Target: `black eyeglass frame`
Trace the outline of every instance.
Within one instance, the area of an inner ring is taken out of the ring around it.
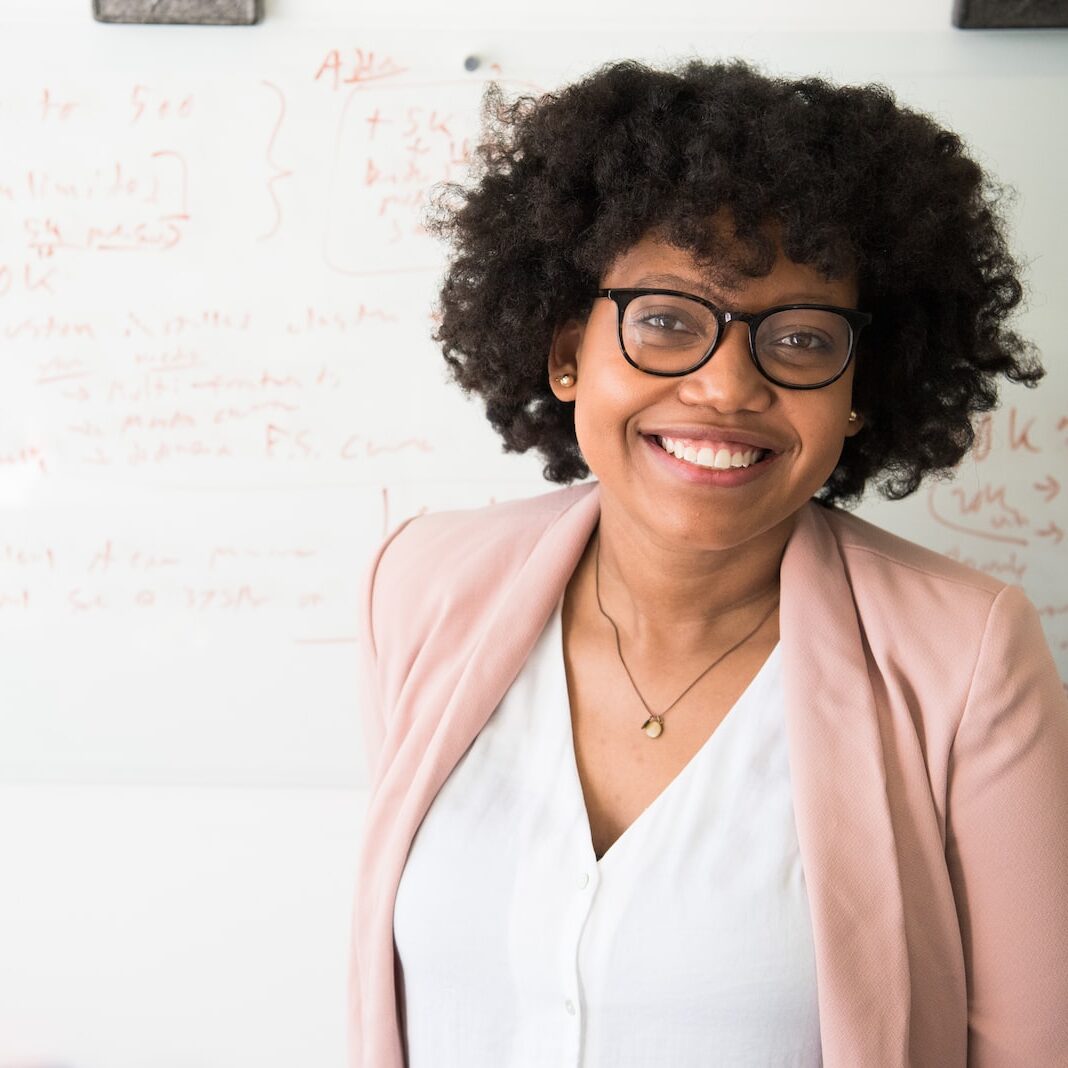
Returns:
[[[594,296],[611,299],[617,307],[617,332],[620,350],[627,362],[641,372],[660,377],[681,377],[700,369],[711,359],[725,334],[729,322],[740,321],[747,325],[750,357],[757,370],[765,379],[782,388],[808,390],[823,388],[838,380],[845,372],[855,355],[857,342],[861,330],[872,321],[872,314],[831,305],[808,303],[798,303],[775,306],[755,313],[746,313],[725,311],[704,298],[690,293],[668,289],[648,288],[609,288],[596,290]],[[848,354],[840,369],[830,379],[814,384],[797,384],[780,381],[764,369],[759,360],[755,344],[756,331],[765,319],[777,313],[790,310],[818,310],[836,313],[845,319],[850,329],[850,342]],[[625,311],[630,302],[640,296],[653,296],[657,295],[679,297],[694,301],[712,312],[717,322],[717,334],[712,344],[703,357],[689,368],[679,371],[660,371],[641,367],[627,353],[623,337],[623,326]]]

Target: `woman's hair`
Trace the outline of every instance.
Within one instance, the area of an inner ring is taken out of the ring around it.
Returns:
[[[653,231],[727,278],[766,275],[774,264],[776,238],[789,259],[817,268],[827,279],[856,274],[860,308],[874,316],[858,342],[853,405],[864,417],[864,430],[847,440],[839,463],[818,497],[827,504],[856,500],[873,479],[885,496],[898,499],[916,490],[925,474],[953,468],[973,443],[972,415],[995,407],[998,375],[1033,386],[1044,374],[1031,345],[1005,325],[1023,295],[1016,263],[1007,249],[995,186],[966,154],[958,136],[899,104],[884,86],[836,87],[823,80],[769,77],[737,61],[655,70],[631,61],[608,65],[558,92],[508,102],[492,88],[484,104],[485,131],[472,184],[442,187],[428,225],[453,243],[453,257],[441,291],[440,342],[453,377],[465,391],[479,393],[507,451],[540,450],[546,479],[565,483],[590,473],[576,441],[573,405],[559,402],[548,388],[547,356],[555,326],[588,315],[602,276],[618,256]],[[727,211],[737,233],[729,263],[709,222],[717,211]]]

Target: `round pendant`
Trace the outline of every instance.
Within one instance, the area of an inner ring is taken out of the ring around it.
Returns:
[[[662,720],[658,717],[652,716],[642,726],[643,732],[649,737],[654,739],[659,737],[663,731],[663,725]]]

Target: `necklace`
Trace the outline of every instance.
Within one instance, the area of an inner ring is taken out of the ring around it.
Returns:
[[[707,667],[660,713],[654,713],[641,693],[623,657],[619,631],[615,622],[604,609],[601,600],[599,586],[599,559],[600,539],[598,535],[596,548],[595,569],[595,592],[599,610],[612,626],[615,637],[618,656],[632,686],[648,715],[641,728],[648,737],[655,739],[661,736],[664,728],[663,717],[683,699],[690,690],[727,656],[749,640],[767,621],[778,606],[778,598],[753,629],[723,652]]]

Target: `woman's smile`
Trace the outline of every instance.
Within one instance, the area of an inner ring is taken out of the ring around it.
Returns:
[[[732,487],[745,485],[763,476],[781,454],[765,449],[754,448],[743,443],[726,439],[704,441],[698,438],[688,437],[671,438],[659,435],[641,435],[642,441],[650,446],[652,461],[670,477],[679,478],[702,485]]]

